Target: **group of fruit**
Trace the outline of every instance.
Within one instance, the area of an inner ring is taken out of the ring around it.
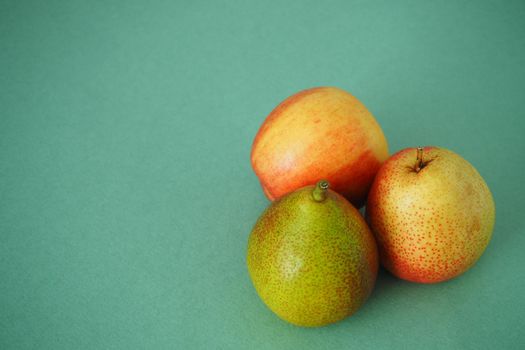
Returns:
[[[321,326],[341,320],[358,310],[373,290],[380,260],[383,266],[397,277],[414,282],[435,283],[454,278],[469,269],[480,257],[490,240],[495,218],[495,208],[491,193],[483,179],[472,165],[455,153],[439,147],[407,148],[388,158],[387,141],[378,123],[362,103],[350,94],[338,88],[321,87],[302,91],[286,99],[273,110],[260,128],[253,144],[251,162],[267,197],[273,201],[257,221],[249,239],[247,257],[248,270],[256,290],[268,307],[284,320],[300,326]],[[366,204],[366,222],[357,209]]]

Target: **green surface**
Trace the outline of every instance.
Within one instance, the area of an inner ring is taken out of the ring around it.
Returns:
[[[130,1],[2,1],[0,8],[0,349],[399,349],[504,349],[525,347],[524,217],[525,47],[525,3],[521,1],[384,1],[295,2],[235,1],[224,2]],[[455,150],[475,165],[493,191],[498,213],[492,242],[477,265],[461,278],[435,286],[405,283],[383,272],[371,299],[354,317],[322,329],[301,329],[285,323],[272,314],[257,297],[244,264],[248,236],[254,222],[267,204],[249,164],[250,143],[264,118],[279,101],[302,88],[329,84],[351,91],[367,105],[384,129],[392,151],[415,145],[437,145]]]

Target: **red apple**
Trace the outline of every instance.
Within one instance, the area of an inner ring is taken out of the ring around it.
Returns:
[[[299,188],[316,183],[319,179],[324,178],[330,182],[333,189],[343,195],[358,207],[363,205],[372,182],[383,161],[388,157],[388,147],[383,132],[373,116],[359,100],[350,94],[340,89],[332,87],[319,87],[302,91],[289,97],[276,107],[266,119],[257,134],[252,148],[251,159],[253,168],[261,183],[264,192],[270,200],[274,200]]]

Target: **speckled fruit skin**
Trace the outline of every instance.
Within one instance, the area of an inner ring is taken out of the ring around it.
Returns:
[[[417,148],[409,148],[399,152],[387,160],[376,176],[368,198],[366,217],[377,240],[382,264],[396,276],[409,281],[424,283],[435,283],[451,279],[468,270],[480,257],[490,241],[495,219],[495,205],[490,191],[483,179],[472,165],[455,153],[442,148],[432,147],[425,147],[423,151],[423,162],[427,164],[418,172],[414,170],[417,152]]]
[[[322,202],[315,202],[312,197],[313,186],[307,186],[281,198],[270,205],[258,220],[249,239],[247,257],[247,266],[254,286],[264,303],[281,318],[295,325],[308,327],[321,326],[338,321],[354,313],[365,301],[374,287],[379,263],[376,245],[372,234],[358,211],[346,200],[335,192],[328,190],[326,199]]]
[[[369,189],[375,175],[384,160],[388,159],[388,147],[384,134],[373,116],[359,100],[345,91],[334,87],[318,87],[302,91],[286,99],[273,110],[266,119],[257,134],[252,147],[251,160],[252,166],[261,183],[264,192],[270,200],[274,200],[301,187],[314,184],[319,178],[325,178],[331,183],[332,189],[344,196],[359,208],[364,204]]]

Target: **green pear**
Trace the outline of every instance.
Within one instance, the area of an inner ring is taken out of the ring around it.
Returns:
[[[322,180],[314,186],[306,186],[281,198],[270,205],[258,220],[251,233],[248,244],[247,261],[248,270],[255,288],[264,303],[281,318],[295,325],[308,327],[321,326],[336,322],[356,312],[364,303],[373,289],[377,275],[379,261],[376,244],[372,234],[361,215],[344,197],[328,189],[328,182]]]

